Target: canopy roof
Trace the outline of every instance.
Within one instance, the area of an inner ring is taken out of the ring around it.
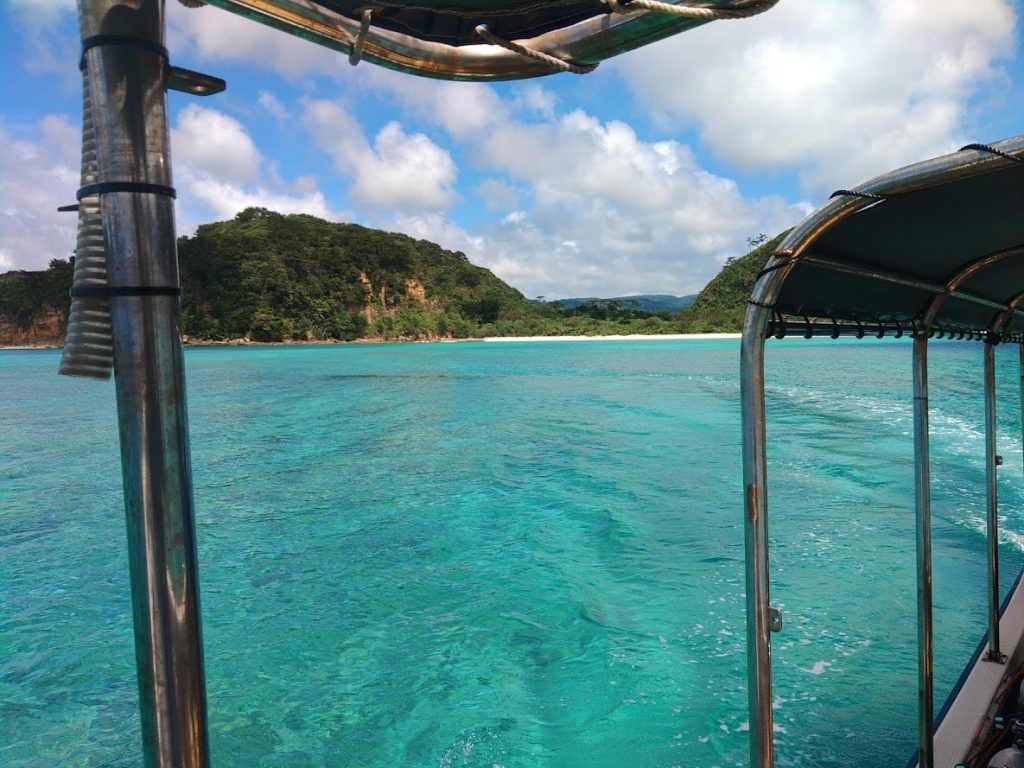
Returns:
[[[641,0],[415,0],[411,2],[383,0],[182,0],[187,6],[206,2],[349,54],[353,64],[363,59],[405,72],[446,79],[473,80],[519,79],[567,71],[583,73],[591,70],[602,60],[719,18],[742,18],[764,12],[779,0],[712,0],[708,2]]]
[[[851,190],[843,190],[791,232],[762,271],[750,303],[773,310],[768,333],[850,333],[878,335],[928,329],[937,333],[1018,341],[1024,336],[1024,135],[989,146],[971,145],[961,151],[886,174]]]

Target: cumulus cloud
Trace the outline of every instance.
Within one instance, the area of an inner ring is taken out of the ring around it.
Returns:
[[[403,111],[412,117],[439,125],[458,141],[471,140],[485,132],[492,126],[509,119],[512,109],[497,94],[492,87],[484,83],[468,82],[451,82],[418,78],[379,67],[368,66],[357,86],[364,90],[388,93]]]
[[[80,181],[80,129],[64,116],[48,115],[29,128],[15,131],[12,127],[0,122],[0,213],[0,270],[17,269],[37,270],[45,268],[51,259],[69,257],[74,250],[76,238],[76,217],[72,214],[57,212],[57,207],[72,202]]]
[[[1016,18],[1008,0],[906,0],[896,5],[884,0],[866,0],[856,3],[827,3],[816,0],[787,0],[765,15],[737,24],[711,24],[622,58],[614,64],[638,97],[667,123],[680,120],[698,125],[702,140],[721,157],[748,170],[797,169],[806,191],[818,193],[857,182],[897,166],[954,149],[969,137],[963,135],[965,111],[980,85],[1000,76],[999,59],[1012,53]]]
[[[168,2],[167,7],[167,32],[169,47],[176,51],[191,49],[196,55],[208,61],[229,60],[248,62],[264,70],[269,69],[293,78],[311,74],[332,74],[348,66],[344,57],[339,53],[265,25],[213,6],[189,9],[176,2]]]
[[[492,129],[480,149],[482,163],[511,177],[530,194],[530,205],[508,214],[488,232],[488,248],[479,255],[483,263],[529,291],[551,295],[568,290],[592,295],[612,292],[666,290],[686,293],[696,291],[714,275],[726,258],[743,253],[745,238],[760,232],[774,233],[800,220],[808,206],[792,205],[777,197],[748,200],[733,181],[704,171],[688,147],[675,141],[644,142],[630,126],[620,121],[604,122],[577,109],[552,122],[529,124],[510,122]]]
[[[235,119],[219,111],[190,103],[179,113],[176,126],[171,133],[173,156],[176,161],[193,168],[201,168],[206,174],[224,181],[242,184],[255,181],[259,177],[262,158],[244,127]]]
[[[603,122],[578,110],[547,124],[510,123],[493,129],[479,149],[482,164],[513,179],[515,186],[496,177],[485,180],[477,188],[506,206],[515,199],[529,197],[522,207],[507,212],[486,228],[469,231],[442,214],[393,217],[388,226],[463,252],[527,294],[552,298],[576,295],[612,295],[653,292],[695,293],[716,273],[725,259],[744,252],[746,238],[761,232],[774,233],[796,222],[808,211],[806,204],[792,205],[778,197],[747,199],[734,182],[703,170],[687,146],[674,142],[643,142],[627,124],[615,121]]]
[[[179,229],[187,233],[199,222],[232,217],[249,206],[263,207],[284,213],[306,213],[328,219],[345,218],[333,209],[312,178],[305,176],[299,177],[290,185],[278,177],[276,170],[265,159],[244,127],[235,119],[217,110],[190,104],[180,112],[171,134],[172,154],[175,161],[175,177],[178,188]]]
[[[453,188],[457,174],[456,166],[449,153],[421,133],[407,134],[398,122],[392,120],[380,130],[371,146],[355,118],[338,104],[321,100],[306,100],[304,121],[320,147],[333,158],[338,169],[352,178],[351,196],[368,205],[385,207],[400,214],[410,215],[445,210],[456,198]]]

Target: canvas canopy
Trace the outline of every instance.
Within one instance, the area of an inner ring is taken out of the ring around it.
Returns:
[[[437,78],[465,80],[503,80],[533,77],[566,71],[582,74],[591,71],[602,60],[714,20],[743,18],[763,13],[779,0],[713,0],[709,2],[661,2],[654,0],[420,0],[414,2],[331,0],[181,0],[187,5],[212,4],[348,54],[352,64],[365,60],[405,72]]]
[[[792,231],[766,266],[751,298],[752,305],[771,309],[768,333],[795,334],[872,335],[912,333],[927,329],[936,335],[1021,341],[1024,327],[1024,135],[990,145],[972,145],[955,153],[890,173],[851,190],[840,190],[827,204]]]

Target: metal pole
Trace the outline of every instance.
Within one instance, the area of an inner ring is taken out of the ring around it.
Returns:
[[[180,303],[170,165],[165,79],[168,65],[164,44],[163,0],[79,0],[85,66],[92,90],[97,149],[103,228],[107,242],[115,370],[140,702],[144,765],[150,768],[199,768],[209,765],[206,709],[193,504],[182,349],[180,341]]]
[[[913,406],[914,428],[917,573],[918,665],[918,707],[919,767],[934,768],[933,721],[933,665],[932,568],[931,538],[928,373],[927,365],[928,337],[925,333],[913,339]]]
[[[741,350],[741,396],[743,431],[743,463],[745,502],[745,530],[748,692],[750,725],[750,765],[754,768],[772,768],[774,760],[770,632],[773,622],[769,590],[765,405],[764,388],[764,331],[768,314],[758,308],[750,308],[745,322]]]
[[[1000,591],[999,581],[997,476],[995,386],[995,343],[988,339],[984,344],[985,435],[986,463],[987,511],[988,577],[989,599],[988,611],[989,619],[989,647],[988,660],[1003,663],[1007,658],[1001,653],[999,619]]]

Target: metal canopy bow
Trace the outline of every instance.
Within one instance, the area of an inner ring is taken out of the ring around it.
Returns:
[[[774,764],[770,633],[781,629],[781,617],[770,605],[768,549],[764,347],[767,336],[912,336],[918,635],[918,762],[922,768],[959,763],[964,755],[955,740],[938,739],[934,733],[932,603],[927,351],[930,338],[969,338],[984,342],[988,591],[988,661],[1001,665],[1006,658],[1001,649],[996,480],[995,346],[1008,341],[1020,344],[1022,401],[1024,393],[1024,135],[990,145],[969,145],[960,151],[886,174],[851,190],[842,190],[789,234],[761,272],[750,299],[743,330],[741,383],[743,420],[748,671],[752,766],[768,768]]]
[[[762,13],[775,5],[779,0],[715,0],[711,2],[636,0],[420,0],[416,2],[331,0],[204,0],[209,3],[348,54],[352,65],[365,60],[404,72],[431,77],[462,80],[504,80],[534,77],[565,71],[581,74],[591,71],[602,60],[714,20],[744,18]]]
[[[82,174],[77,204],[61,208],[78,211],[79,221],[71,308],[61,373],[106,378],[115,371],[143,743],[143,763],[150,768],[196,768],[209,765],[207,716],[181,326],[180,296],[170,166],[166,90],[170,88],[201,96],[223,90],[223,81],[170,65],[165,39],[164,0],[79,0],[84,104]],[[603,59],[712,20],[742,18],[769,10],[778,0],[721,0],[703,3],[667,3],[656,0],[578,0],[363,2],[336,0],[208,0],[217,5],[348,54],[350,63],[366,60],[418,75],[463,80],[515,79],[566,71],[587,73]],[[202,0],[180,0],[193,8]]]

